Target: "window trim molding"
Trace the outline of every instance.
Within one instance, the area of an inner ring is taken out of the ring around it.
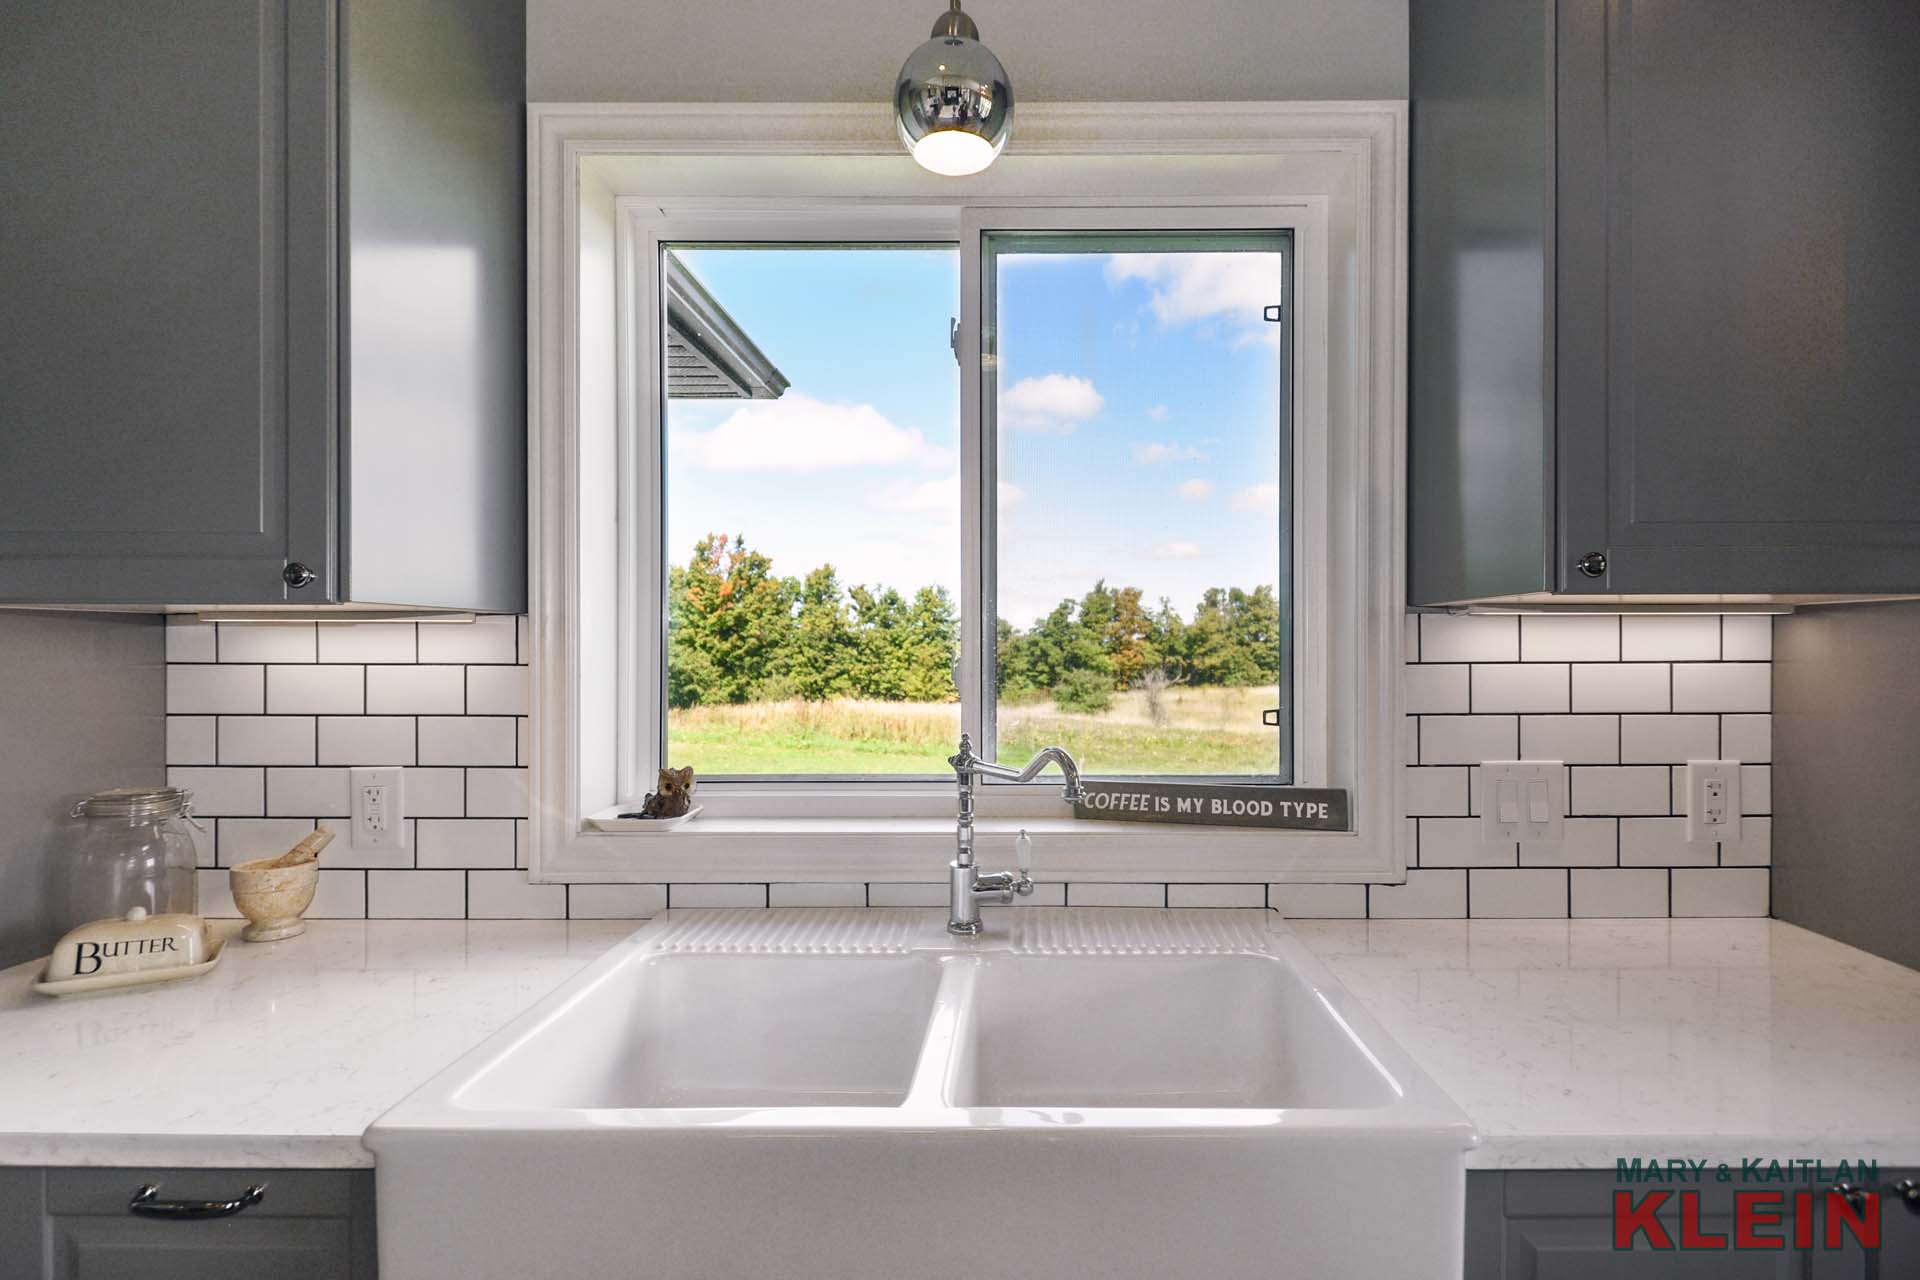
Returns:
[[[1332,347],[1327,364],[1333,430],[1352,440],[1351,509],[1331,512],[1359,647],[1346,674],[1295,670],[1295,689],[1334,678],[1344,691],[1332,751],[1351,762],[1355,830],[1345,833],[1253,832],[1072,822],[1049,797],[1002,788],[982,802],[983,847],[1017,823],[1034,831],[1043,878],[1219,881],[1396,882],[1404,879],[1409,844],[1400,796],[1405,749],[1400,694],[1404,606],[1404,488],[1407,105],[1403,102],[1024,104],[1021,134],[1010,155],[1290,157],[1302,181],[1239,203],[1274,205],[1321,199],[1330,211]],[[898,155],[885,104],[530,104],[528,108],[530,598],[533,694],[529,876],[538,883],[780,880],[939,881],[952,843],[952,822],[912,815],[951,789],[919,782],[862,787],[867,816],[849,817],[834,786],[741,788],[744,807],[661,836],[610,835],[584,827],[587,765],[617,777],[636,763],[582,759],[584,653],[581,577],[582,470],[582,191],[611,199],[587,163],[598,157]],[[996,203],[1032,207],[1071,200],[1007,196]],[[620,281],[607,283],[617,310],[633,307]],[[638,716],[635,699],[595,716]],[[639,513],[620,505],[616,515],[628,530]],[[603,642],[593,662],[622,661]]]

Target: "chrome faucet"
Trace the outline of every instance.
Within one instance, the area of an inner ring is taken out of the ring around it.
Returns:
[[[950,934],[977,936],[982,928],[979,912],[980,904],[1008,905],[1016,894],[1027,895],[1033,892],[1029,861],[1030,842],[1024,830],[1019,834],[1019,871],[982,873],[976,869],[974,851],[974,785],[979,776],[1022,782],[1032,781],[1050,762],[1059,766],[1065,780],[1061,797],[1069,804],[1077,803],[1081,797],[1079,770],[1071,755],[1058,746],[1048,746],[1037,752],[1024,768],[1016,769],[976,757],[969,735],[961,735],[958,752],[948,759],[955,772],[958,786],[958,802],[955,857],[950,864]]]

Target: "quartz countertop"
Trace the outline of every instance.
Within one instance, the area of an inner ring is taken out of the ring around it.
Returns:
[[[1920,974],[1795,927],[1772,921],[1484,921],[1293,921],[1290,926],[1476,1123],[1485,1140],[1468,1158],[1471,1168],[1610,1168],[1616,1157],[1877,1159],[1887,1166],[1920,1166]],[[29,990],[40,962],[0,971],[0,1165],[359,1167],[373,1163],[359,1136],[376,1117],[636,928],[640,922],[315,921],[305,936],[265,946],[233,942],[214,971],[191,981],[52,1000]]]
[[[638,927],[640,922],[315,921],[304,935],[267,945],[230,940],[216,968],[197,979],[52,999],[31,991],[42,960],[0,971],[0,1165],[337,1168],[372,1166],[359,1136],[378,1115]],[[242,922],[215,923],[230,939]]]
[[[1920,973],[1791,925],[1769,920],[1291,922],[1296,932],[1427,1073],[1474,1119],[1484,1141],[1468,1158],[1470,1168],[1612,1168],[1615,1157],[1738,1159],[1876,1159],[1886,1166],[1920,1166]]]

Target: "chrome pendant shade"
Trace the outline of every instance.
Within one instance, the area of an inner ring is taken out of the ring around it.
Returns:
[[[936,20],[931,38],[908,57],[897,79],[894,100],[899,135],[915,161],[930,171],[951,177],[982,172],[999,155],[1012,131],[1014,98],[1006,71],[996,56],[980,42],[976,24],[961,9],[960,0],[952,0],[951,9]]]

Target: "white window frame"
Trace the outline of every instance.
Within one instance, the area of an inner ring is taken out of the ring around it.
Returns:
[[[846,106],[535,104],[529,107],[530,520],[534,751],[528,872],[537,881],[939,880],[952,843],[953,787],[925,782],[708,785],[701,820],[662,836],[596,831],[588,821],[647,790],[659,715],[658,680],[634,679],[663,658],[659,491],[635,460],[658,456],[661,403],[645,353],[659,350],[656,271],[661,240],[751,239],[953,239],[960,228],[964,301],[983,229],[1237,226],[1294,231],[1294,781],[1352,790],[1353,829],[1346,833],[1245,831],[1072,821],[1050,788],[991,788],[979,804],[983,848],[1020,826],[1031,829],[1045,879],[1395,882],[1405,877],[1407,837],[1399,797],[1404,751],[1399,689],[1404,607],[1405,107],[1403,103],[1022,105],[1020,141],[983,181],[931,185],[901,156],[884,111]],[[978,317],[962,312],[962,423],[979,421]],[[963,611],[977,613],[981,503],[963,503]],[[1021,156],[1078,156],[1101,177],[1097,201],[1075,191]],[[980,689],[981,639],[971,625],[964,631],[962,677]]]

